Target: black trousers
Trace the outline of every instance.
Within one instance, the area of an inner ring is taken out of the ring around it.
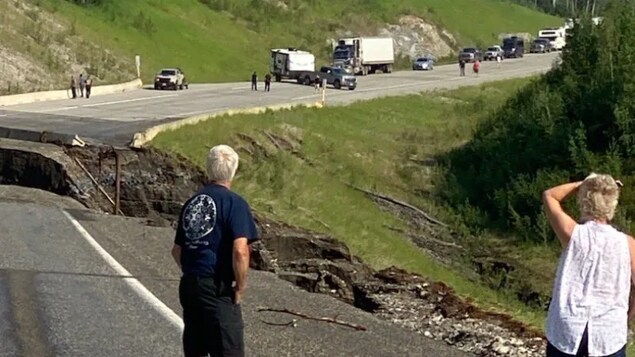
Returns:
[[[183,343],[185,357],[199,357],[203,356],[220,357],[244,357],[243,321],[242,317],[241,306],[233,303],[233,290],[230,284],[217,281],[213,278],[182,277],[179,288],[179,295],[183,311],[184,328]]]

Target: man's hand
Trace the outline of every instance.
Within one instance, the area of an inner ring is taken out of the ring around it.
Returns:
[[[234,294],[233,303],[237,305],[241,304],[244,294],[245,289],[238,289],[238,287],[235,287],[234,290]]]

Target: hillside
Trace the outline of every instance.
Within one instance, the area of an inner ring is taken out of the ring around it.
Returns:
[[[61,0],[5,0],[0,3],[0,12],[3,20],[0,24],[0,66],[5,74],[0,79],[0,93],[15,92],[64,86],[69,75],[84,70],[94,74],[100,84],[134,77],[134,54],[142,55],[142,76],[147,82],[158,68],[166,66],[181,66],[193,82],[213,82],[245,79],[252,70],[263,71],[267,69],[269,49],[275,47],[295,47],[312,50],[323,63],[327,61],[332,39],[345,35],[392,35],[404,56],[430,52],[441,58],[452,54],[458,46],[470,44],[485,45],[498,41],[498,35],[507,32],[536,32],[540,27],[562,23],[560,19],[502,0],[403,0],[355,0],[266,0],[262,1],[240,0],[231,1],[219,0],[140,0],[132,2],[121,0],[80,1],[97,5]]]

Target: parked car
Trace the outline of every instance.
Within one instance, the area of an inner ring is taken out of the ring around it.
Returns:
[[[154,89],[171,89],[176,90],[180,89],[189,88],[189,86],[186,80],[185,75],[180,68],[165,68],[155,75]]]
[[[553,49],[552,45],[550,40],[545,38],[536,38],[532,43],[530,48],[530,52],[533,53],[548,53],[552,51]]]
[[[419,57],[414,60],[412,65],[412,69],[415,70],[433,70],[434,68],[434,59],[426,56],[427,57]]]
[[[495,45],[486,49],[484,56],[484,60],[496,60],[497,57],[504,58],[504,53],[502,47],[498,45]]]
[[[478,58],[478,60],[482,60],[482,54],[480,50],[474,47],[466,47],[461,50],[458,57],[460,61],[461,59],[467,62],[475,62]]]

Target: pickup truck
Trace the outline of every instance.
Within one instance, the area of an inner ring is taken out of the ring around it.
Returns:
[[[497,45],[488,48],[487,49],[483,57],[485,61],[486,60],[496,60],[497,57],[500,57],[502,60],[504,57],[504,52],[501,46]]]
[[[188,84],[185,78],[185,74],[183,72],[180,68],[165,68],[155,75],[154,90],[163,89],[171,89],[176,90],[185,88],[189,88]]]
[[[336,89],[340,89],[344,87],[348,88],[350,90],[355,90],[357,83],[356,78],[353,74],[349,74],[346,70],[340,67],[322,66],[318,72],[305,72],[298,78],[298,82],[307,85],[312,85],[317,77],[319,76],[321,80],[326,79],[327,84],[331,85]]]

